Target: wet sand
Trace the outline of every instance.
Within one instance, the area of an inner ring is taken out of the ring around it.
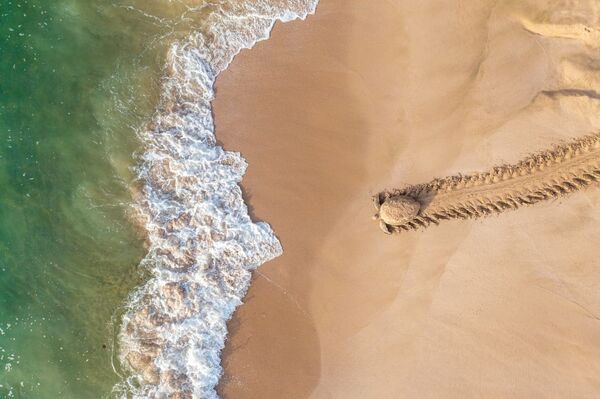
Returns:
[[[230,324],[230,337],[223,356],[225,374],[219,389],[223,398],[438,398],[495,397],[594,398],[600,393],[600,265],[596,243],[600,235],[600,192],[596,186],[563,199],[477,221],[453,221],[422,231],[387,237],[372,220],[371,195],[383,189],[429,181],[434,177],[487,169],[501,163],[515,163],[528,153],[549,147],[553,143],[597,131],[600,124],[596,91],[600,78],[593,40],[599,14],[593,3],[548,1],[513,2],[403,1],[322,0],[316,15],[304,21],[276,25],[271,39],[241,53],[218,80],[215,107],[217,136],[227,149],[240,151],[250,164],[243,184],[254,218],[270,222],[283,245],[284,255],[259,269],[247,297]]]

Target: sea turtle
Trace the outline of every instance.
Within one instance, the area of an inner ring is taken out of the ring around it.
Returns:
[[[373,197],[373,201],[378,213],[373,216],[373,220],[379,220],[380,229],[387,234],[392,234],[391,226],[399,226],[409,221],[418,215],[421,205],[417,200],[409,197],[400,195],[392,196],[385,194],[378,194]]]

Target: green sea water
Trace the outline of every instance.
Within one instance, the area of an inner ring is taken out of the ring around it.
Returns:
[[[120,378],[115,343],[121,313],[129,292],[143,280],[136,267],[144,254],[143,241],[124,215],[131,202],[130,191],[134,178],[135,152],[142,150],[134,132],[148,121],[158,100],[161,72],[167,45],[189,31],[189,21],[182,23],[178,17],[184,12],[170,1],[148,1],[56,0],[0,0],[0,398],[110,398],[112,388]]]

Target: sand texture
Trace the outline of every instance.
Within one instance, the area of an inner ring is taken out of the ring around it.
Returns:
[[[276,25],[271,39],[241,53],[218,81],[215,108],[217,137],[228,150],[240,151],[250,164],[242,185],[255,219],[269,222],[282,243],[285,254],[259,269],[244,303],[229,324],[230,334],[222,362],[226,372],[218,390],[224,399],[505,398],[600,398],[600,265],[597,242],[600,237],[600,207],[595,146],[539,169],[535,155],[556,145],[565,147],[600,131],[600,102],[599,7],[594,1],[582,1],[322,0],[315,16],[305,21]],[[534,162],[524,175],[448,192],[443,201],[465,202],[466,197],[484,200],[495,215],[487,218],[462,218],[405,234],[384,236],[373,219],[372,197],[388,189],[417,187],[439,176],[468,176],[476,171],[493,171],[498,165],[518,165],[524,158]],[[510,213],[494,210],[502,205],[488,194],[520,192],[510,198],[533,202],[545,195],[552,198]]]

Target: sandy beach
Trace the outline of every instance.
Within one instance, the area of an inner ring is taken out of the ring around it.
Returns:
[[[225,373],[218,390],[224,399],[433,398],[597,398],[600,394],[600,266],[597,243],[600,233],[600,190],[595,186],[564,198],[485,219],[449,222],[417,232],[386,237],[373,220],[372,195],[383,189],[426,182],[432,178],[487,169],[503,163],[515,163],[528,154],[572,138],[599,131],[599,6],[587,1],[481,1],[321,0],[317,13],[306,20],[276,25],[271,38],[240,54],[218,80],[214,111],[217,137],[226,149],[241,152],[250,165],[242,184],[254,219],[268,221],[281,241],[285,254],[259,268],[244,303],[229,324],[230,334],[222,359]]]

